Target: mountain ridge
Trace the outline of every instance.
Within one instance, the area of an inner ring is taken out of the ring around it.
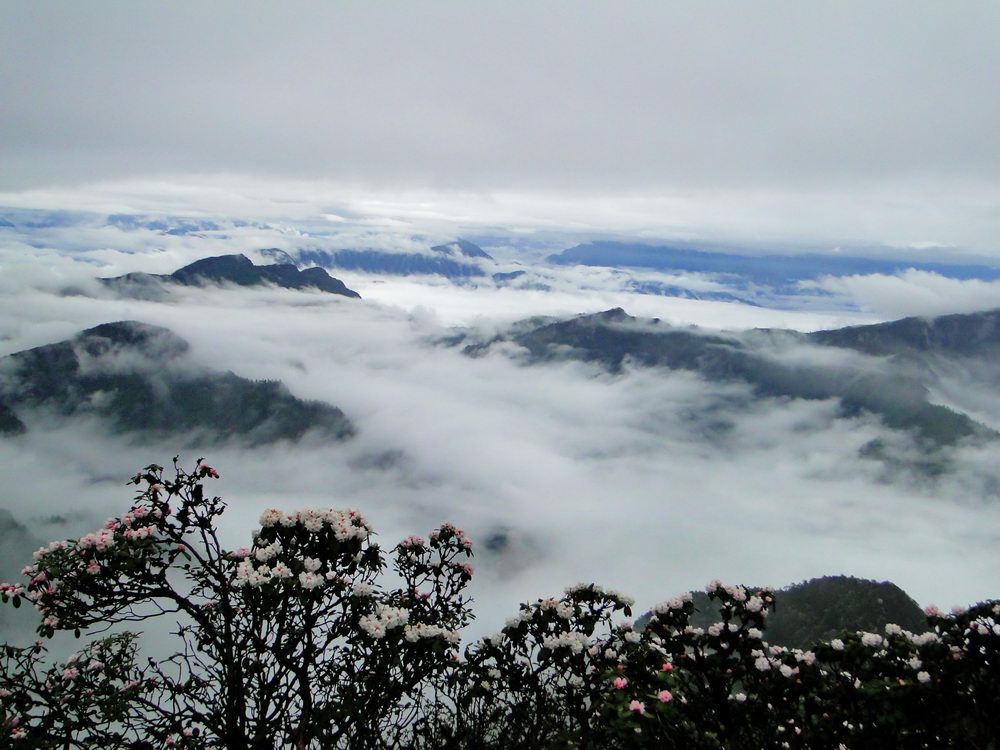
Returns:
[[[744,332],[718,331],[689,327],[675,327],[656,319],[640,319],[629,315],[621,308],[550,322],[508,338],[527,350],[530,363],[571,358],[599,364],[612,372],[619,372],[628,364],[696,372],[708,380],[748,382],[758,396],[815,399],[839,398],[844,417],[868,411],[877,415],[891,428],[911,431],[930,444],[949,445],[966,438],[1000,437],[997,433],[963,413],[931,402],[929,387],[906,359],[871,357],[871,340],[891,339],[896,322],[811,334],[778,329],[760,329]],[[838,368],[787,355],[796,345],[848,349],[871,360],[838,362]],[[1000,310],[974,319],[974,324],[984,330],[1000,329]],[[465,347],[465,352],[475,357],[502,338]],[[893,349],[895,355],[920,351],[901,340]],[[958,337],[964,329],[960,321],[950,321],[946,331]],[[901,330],[909,331],[913,324],[907,323]]]
[[[239,254],[205,257],[168,274],[132,273],[117,277],[98,279],[103,285],[121,293],[143,296],[158,284],[189,286],[200,286],[229,283],[249,287],[269,284],[288,289],[313,289],[341,296],[360,299],[360,294],[350,289],[340,280],[330,276],[325,269],[316,267],[300,270],[292,263],[279,263],[264,265],[255,265],[246,255]]]
[[[310,432],[335,440],[351,437],[355,428],[339,408],[317,401],[305,401],[294,397],[280,381],[252,381],[232,373],[196,367],[184,359],[190,345],[168,329],[135,321],[121,321],[88,328],[69,339],[0,357],[0,400],[21,423],[25,412],[43,412],[62,419],[84,415],[96,416],[116,431],[139,440],[188,436],[213,445],[232,441],[251,446],[283,440],[297,441]]]

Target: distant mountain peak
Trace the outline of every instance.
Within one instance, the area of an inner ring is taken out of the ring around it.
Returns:
[[[452,242],[431,247],[431,251],[451,255],[459,255],[470,258],[481,258],[491,260],[494,259],[478,245],[460,238]]]
[[[352,425],[340,410],[323,402],[298,400],[280,381],[254,381],[234,375],[200,368],[178,358],[189,350],[187,342],[166,328],[133,321],[120,321],[92,327],[67,340],[0,357],[0,435],[13,436],[25,431],[23,414],[36,412],[63,419],[81,416],[97,417],[115,431],[143,440],[165,437],[212,444],[233,441],[251,446],[281,440],[297,440],[310,431],[335,440],[353,435]]]
[[[1000,435],[965,413],[932,402],[927,381],[903,362],[889,362],[879,366],[846,358],[835,367],[821,358],[812,363],[784,355],[786,344],[850,347],[864,354],[924,353],[930,340],[940,350],[965,354],[967,341],[974,341],[981,355],[1000,357],[1000,327],[994,327],[1000,312],[939,318],[931,321],[908,319],[894,323],[811,334],[772,330],[765,335],[755,331],[729,332],[667,325],[655,319],[635,319],[619,307],[555,322],[543,321],[539,326],[510,334],[510,339],[525,348],[532,362],[575,359],[601,364],[614,373],[629,367],[657,367],[694,372],[711,381],[742,381],[752,387],[755,396],[768,398],[839,399],[841,415],[851,418],[867,412],[878,416],[890,428],[910,431],[927,446],[951,445],[965,438],[997,439]],[[494,342],[466,347],[467,354],[479,355]],[[874,443],[865,455],[876,459],[882,454]],[[996,341],[992,348],[984,343]]]
[[[168,275],[159,275],[135,273],[100,281],[117,291],[138,296],[149,296],[149,289],[159,283],[198,286],[227,283],[242,286],[257,286],[268,284],[290,289],[312,289],[353,298],[361,298],[358,293],[350,289],[341,280],[331,277],[323,268],[311,268],[300,271],[292,261],[266,265],[255,265],[245,254],[230,254],[200,259]]]
[[[161,360],[173,359],[187,353],[189,346],[186,341],[166,328],[133,320],[126,320],[101,324],[85,330],[76,335],[71,341],[79,345],[89,355],[93,357],[102,356],[113,349],[123,348],[141,351],[148,356]]]

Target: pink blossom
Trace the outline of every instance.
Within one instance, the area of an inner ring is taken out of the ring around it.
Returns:
[[[672,693],[668,690],[662,690],[657,693],[657,697],[659,701],[665,703],[671,701],[673,698]]]
[[[670,663],[664,663],[661,668],[662,671],[670,671],[673,669],[673,665]]]
[[[621,677],[616,677],[613,682],[613,686],[617,689],[624,689],[628,684],[628,679]]]
[[[76,679],[79,675],[79,671],[76,667],[72,667],[64,670],[62,674],[62,680],[72,680]]]
[[[629,710],[643,714],[645,713],[645,704],[637,700],[633,700],[629,705]]]

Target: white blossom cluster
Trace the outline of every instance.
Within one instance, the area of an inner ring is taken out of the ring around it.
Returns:
[[[543,639],[542,647],[554,651],[561,648],[568,648],[572,653],[577,654],[581,653],[588,644],[588,639],[586,635],[579,632],[572,631],[548,636]]]
[[[883,639],[880,635],[872,633],[862,632],[864,633],[860,633],[862,644],[869,647],[877,647],[883,645]]]
[[[428,639],[441,638],[451,644],[456,645],[460,642],[460,634],[455,630],[450,630],[436,625],[428,624],[416,624],[404,626],[404,638],[411,643],[416,642],[421,639]]]
[[[244,558],[237,566],[234,581],[234,586],[240,588],[246,586],[257,588],[267,584],[293,578],[293,571],[286,563],[279,561],[272,567],[265,563],[255,567],[253,560]],[[321,586],[325,583],[324,577],[313,572],[307,570],[300,573],[297,578],[300,585],[305,589],[312,589]]]
[[[307,508],[297,511],[285,512],[275,509],[264,510],[260,518],[261,527],[268,528],[278,526],[289,528],[300,525],[311,532],[320,532],[325,526],[332,529],[336,538],[340,541],[352,539],[365,539],[373,531],[365,519],[357,511],[349,510]]]
[[[575,612],[574,606],[570,603],[565,601],[561,601],[553,598],[548,598],[538,602],[537,607],[539,611],[554,611],[557,616],[563,619],[568,620],[572,618]]]
[[[402,608],[397,608],[387,605],[379,604],[372,615],[362,616],[359,621],[359,628],[376,640],[383,638],[388,630],[406,625],[409,619],[409,610]]]
[[[48,554],[56,550],[68,546],[68,542],[64,541],[54,541],[40,548],[33,553],[33,559],[40,560]]]
[[[526,609],[521,609],[518,613],[506,619],[505,624],[505,628],[514,629],[518,627],[523,622],[531,618],[531,611]]]
[[[102,551],[113,547],[115,543],[114,534],[112,530],[106,528],[86,535],[78,539],[78,546],[82,549],[88,549],[93,548]]]
[[[685,592],[678,596],[657,604],[653,606],[652,611],[655,614],[665,614],[673,610],[679,610],[683,608],[685,603],[690,601],[693,598],[690,592]]]

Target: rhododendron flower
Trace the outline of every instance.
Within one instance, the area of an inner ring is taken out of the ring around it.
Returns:
[[[637,700],[633,700],[629,705],[629,710],[643,714],[645,713],[645,704]]]
[[[869,647],[874,647],[882,645],[883,639],[880,635],[872,633],[864,633],[861,638],[862,644]]]
[[[305,589],[313,589],[323,585],[325,583],[325,579],[321,576],[314,573],[303,571],[305,572],[300,573],[298,578],[301,586]]]
[[[917,680],[922,683],[927,683],[931,681],[931,678],[929,673],[925,671],[920,671],[917,675]]]
[[[657,697],[660,702],[665,703],[671,701],[673,698],[672,693],[668,690],[662,690],[657,693]]]
[[[629,684],[627,679],[622,677],[618,677],[613,680],[613,686],[617,689],[624,689]]]
[[[662,671],[670,671],[673,669],[673,665],[670,663],[664,663],[661,668]]]

